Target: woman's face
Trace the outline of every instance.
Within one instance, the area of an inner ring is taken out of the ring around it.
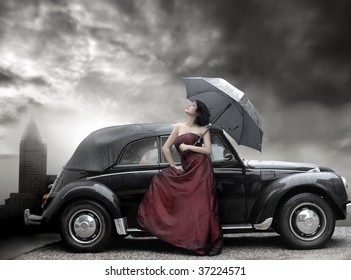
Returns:
[[[190,115],[196,115],[197,111],[197,107],[196,102],[193,102],[189,104],[188,105],[185,110],[185,114],[186,113]]]

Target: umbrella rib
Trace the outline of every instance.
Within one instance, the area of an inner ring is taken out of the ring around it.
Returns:
[[[243,111],[245,110],[240,106],[239,107],[237,102],[236,101],[235,105],[242,116],[242,129],[244,126],[244,122],[245,120]],[[236,142],[239,144],[240,144],[242,139],[241,140],[242,136],[242,132],[240,133],[240,137],[239,141]],[[238,127],[237,125],[236,129]]]
[[[221,113],[219,113],[213,121],[212,124],[214,124],[227,110],[232,106],[232,102],[230,103],[228,103]]]

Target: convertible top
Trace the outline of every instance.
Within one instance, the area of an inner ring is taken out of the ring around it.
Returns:
[[[66,170],[73,170],[95,172],[101,172],[115,164],[121,152],[128,143],[144,138],[154,136],[169,135],[173,128],[173,124],[161,123],[145,123],[143,124],[131,124],[104,128],[93,132],[89,135],[80,143],[70,159],[64,167]],[[223,131],[215,125],[211,127],[211,131]]]
[[[131,124],[129,125],[123,125],[104,128],[93,132],[84,139],[79,145],[70,159],[67,163],[64,168],[71,170],[78,170],[96,172],[101,172],[116,163],[118,157],[125,146],[129,143],[136,140],[147,137],[163,135],[169,135],[174,127],[170,124]]]

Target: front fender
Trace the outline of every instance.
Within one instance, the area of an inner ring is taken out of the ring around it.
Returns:
[[[342,219],[346,219],[346,206],[348,199],[341,177],[334,173],[330,172],[321,172],[317,173],[311,172],[295,174],[285,177],[279,179],[270,184],[258,197],[250,214],[250,221],[254,224],[258,225],[261,224],[268,219],[273,218],[279,202],[286,197],[289,197],[298,193],[305,192],[311,192],[320,194],[330,199],[337,208],[338,212],[336,216]]]
[[[111,214],[114,219],[117,219],[122,217],[120,209],[120,201],[116,194],[112,192],[109,188],[102,184],[97,182],[84,180],[72,182],[63,187],[50,202],[42,215],[44,223],[50,223],[58,215],[69,202],[80,199],[91,199],[99,202],[106,207],[106,208]]]

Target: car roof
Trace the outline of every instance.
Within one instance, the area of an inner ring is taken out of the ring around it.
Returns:
[[[97,172],[102,172],[114,164],[115,164],[121,152],[128,143],[144,138],[155,136],[169,135],[172,131],[173,125],[168,123],[143,123],[141,124],[130,124],[103,128],[93,132],[86,137],[78,146],[72,156],[64,167],[64,169]],[[211,131],[221,132],[221,129],[215,126],[212,126]]]

